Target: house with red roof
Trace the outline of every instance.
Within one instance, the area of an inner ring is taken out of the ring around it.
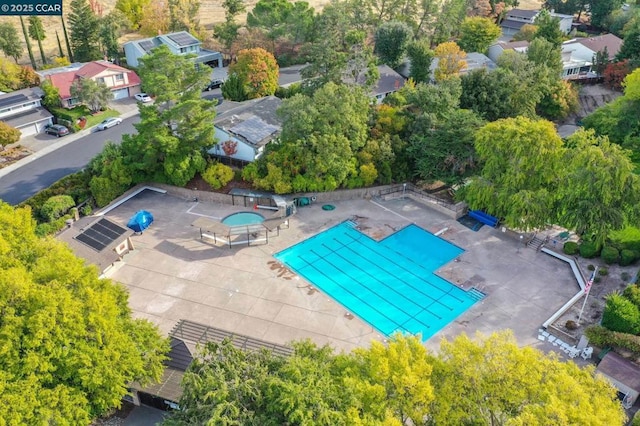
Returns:
[[[42,79],[48,79],[59,90],[62,106],[70,109],[80,103],[71,94],[71,86],[76,79],[92,79],[98,83],[102,83],[111,89],[115,100],[129,98],[140,92],[141,81],[137,74],[133,71],[114,64],[108,61],[102,60],[81,64],[71,64],[70,66],[53,69],[43,70],[38,73]]]

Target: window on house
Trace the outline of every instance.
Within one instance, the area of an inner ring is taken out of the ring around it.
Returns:
[[[103,77],[100,77],[96,79],[96,82],[99,84],[105,84],[105,81]]]
[[[70,107],[78,104],[79,103],[77,98],[69,98],[67,102],[68,106],[70,106]]]
[[[122,74],[118,74],[115,76],[115,80],[118,82],[123,82],[124,80],[124,75]]]

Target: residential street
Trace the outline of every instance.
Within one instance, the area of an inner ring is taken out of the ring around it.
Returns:
[[[107,141],[112,141],[120,144],[123,134],[136,132],[133,124],[139,122],[139,114],[133,117],[126,119],[119,125],[101,132],[94,131],[87,135],[79,138],[51,152],[41,156],[0,178],[0,199],[10,204],[15,205],[23,201],[62,178],[83,168],[96,155],[102,150]],[[40,134],[34,138],[38,141],[50,140],[52,143],[63,142],[63,138],[58,139],[50,135]],[[71,138],[75,135],[70,135],[65,138]]]

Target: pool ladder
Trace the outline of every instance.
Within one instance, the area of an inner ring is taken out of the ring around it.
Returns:
[[[348,226],[353,227],[351,228],[355,228],[359,225],[354,220],[349,219],[344,221],[344,223]]]
[[[475,301],[479,301],[485,298],[486,294],[474,287],[471,287],[467,292],[468,295]]]

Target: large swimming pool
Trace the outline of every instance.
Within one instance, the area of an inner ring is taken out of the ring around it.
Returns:
[[[434,274],[436,270],[462,253],[462,249],[434,235],[415,225],[410,225],[378,242],[355,229],[353,222],[346,221],[274,255],[278,260],[310,282],[313,286],[329,295],[349,311],[356,315],[387,336],[400,332],[421,335],[423,341],[429,338],[469,308],[482,297],[481,293],[465,291]]]

